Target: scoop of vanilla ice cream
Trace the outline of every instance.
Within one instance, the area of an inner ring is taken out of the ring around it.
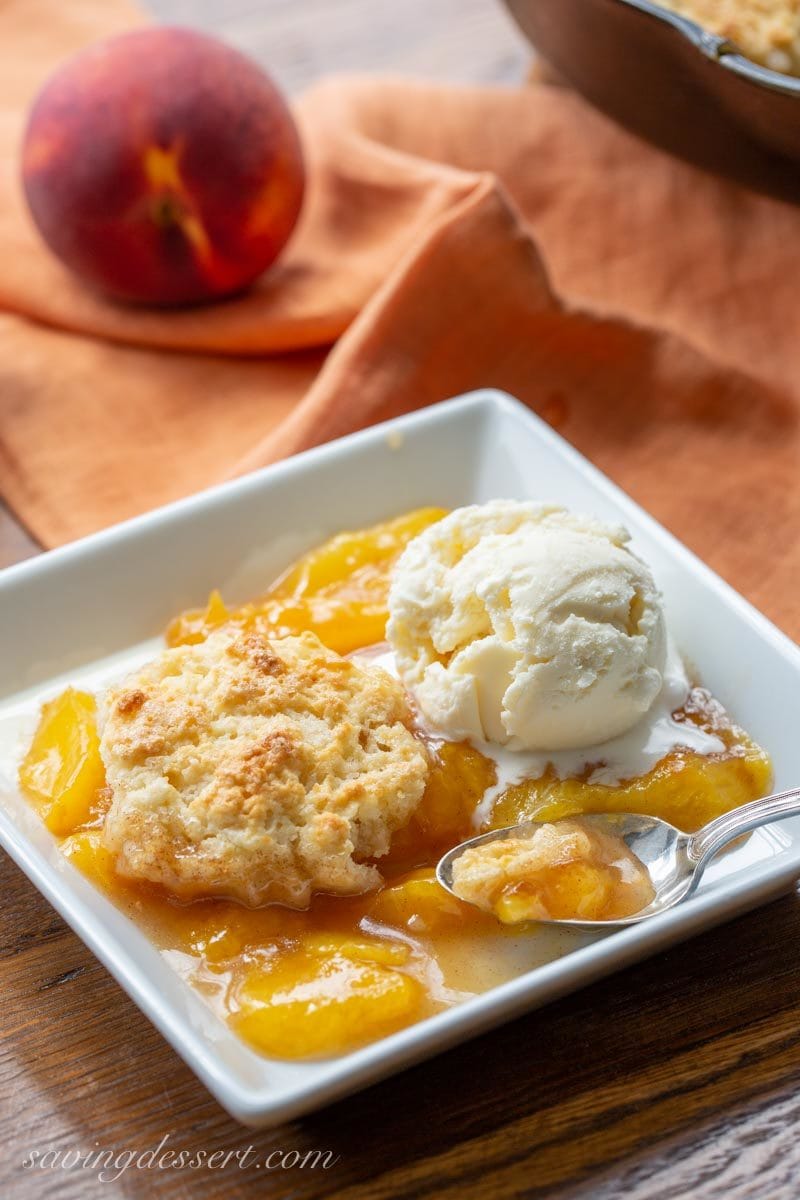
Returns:
[[[649,568],[629,550],[627,530],[570,512],[557,505],[499,500],[456,510],[412,540],[395,566],[390,592],[387,637],[395,653],[399,674],[427,719],[449,736],[501,743],[515,750],[562,750],[600,743],[626,732],[647,712],[661,689],[667,642],[661,599]]]

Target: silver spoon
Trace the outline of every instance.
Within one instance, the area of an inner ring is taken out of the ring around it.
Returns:
[[[618,929],[637,924],[669,909],[688,898],[695,890],[708,863],[726,844],[749,831],[778,819],[800,815],[800,788],[795,788],[749,803],[719,817],[693,834],[687,834],[657,817],[624,813],[587,814],[579,819],[589,822],[602,832],[620,837],[648,871],[656,894],[650,905],[632,916],[611,920],[552,919],[540,922],[589,931]],[[453,863],[466,849],[493,841],[532,832],[540,822],[532,821],[488,832],[457,845],[443,856],[436,867],[436,876],[440,884],[455,897],[452,876]]]

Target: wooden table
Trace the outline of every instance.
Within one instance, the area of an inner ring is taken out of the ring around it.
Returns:
[[[800,1190],[800,1021],[800,901],[796,894],[332,1107],[267,1134],[252,1134],[232,1122],[5,855],[0,863],[3,915],[0,937],[2,1004],[0,1055],[0,1197],[86,1198],[96,1196],[195,1198],[269,1196],[284,1200],[339,1200],[567,1196],[730,1200],[747,1197],[794,1200]],[[443,78],[513,81],[522,77],[529,56],[509,22],[491,0],[262,0],[151,0],[158,16],[218,30],[271,65],[281,82],[293,91],[330,69],[404,70]],[[129,1169],[115,1181],[101,1182],[89,1169],[28,1170],[21,1164],[32,1150],[147,1152],[164,1139],[174,1151],[251,1151],[244,1164],[163,1171]],[[331,1150],[338,1160],[330,1169],[250,1167],[273,1151]],[[8,513],[0,510],[0,564],[15,561],[38,549]]]

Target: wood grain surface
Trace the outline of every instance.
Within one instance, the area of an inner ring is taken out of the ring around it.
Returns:
[[[262,1195],[284,1200],[469,1200],[474,1197],[590,1197],[594,1200],[739,1200],[746,1197],[793,1200],[800,1194],[800,1020],[800,900],[795,894],[314,1115],[256,1135],[234,1124],[5,855],[0,862],[2,906],[0,929],[0,1197],[84,1200],[95,1196],[205,1200]],[[262,59],[291,91],[329,70],[401,70],[440,78],[513,81],[522,78],[530,57],[501,9],[490,0],[151,0],[158,17],[215,30]],[[113,1180],[81,1166],[43,1170],[23,1166],[31,1151],[146,1152],[164,1140],[176,1152],[252,1151],[244,1163],[160,1171],[130,1168]],[[0,566],[34,553],[36,546],[7,511],[0,506]],[[334,1166],[261,1168],[251,1165],[275,1151],[332,1151]]]

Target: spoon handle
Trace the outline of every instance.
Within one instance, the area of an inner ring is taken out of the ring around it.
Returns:
[[[697,864],[705,864],[727,843],[746,832],[780,818],[800,815],[800,788],[794,788],[747,804],[721,816],[703,827],[689,838],[687,848],[689,858]]]

